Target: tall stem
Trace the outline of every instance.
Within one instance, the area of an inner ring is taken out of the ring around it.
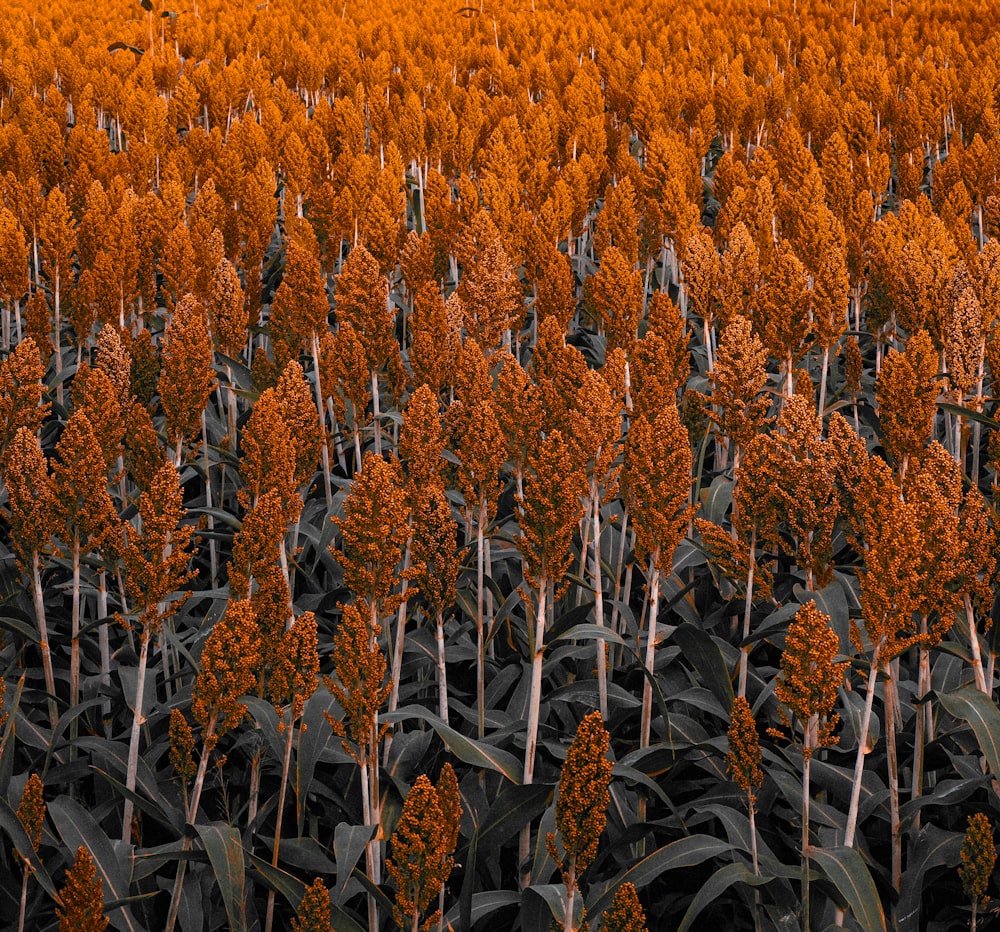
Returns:
[[[209,559],[211,582],[213,588],[217,587],[218,563],[216,541],[213,533],[215,525],[212,511],[213,505],[211,474],[211,463],[209,455],[209,450],[206,409],[203,409],[201,414],[203,465],[205,480],[206,506],[208,510],[207,520],[209,551]]]
[[[286,739],[283,760],[281,781],[277,806],[275,830],[271,866],[277,869],[279,856],[279,849],[288,781],[294,732],[294,720],[289,720],[286,726]],[[266,911],[265,932],[271,932],[273,925],[273,918],[275,898],[275,890],[271,889],[268,896]]]
[[[187,822],[191,823],[195,822],[210,755],[209,747],[212,743],[218,714],[212,713],[203,737],[203,749],[187,812]],[[176,923],[187,863],[186,859],[179,859],[171,901],[165,926],[165,932],[172,932]],[[181,850],[185,852],[191,849],[191,839],[185,836]]]
[[[813,733],[818,729],[818,716],[814,714],[810,717],[806,727],[803,750],[802,815],[802,827],[801,846],[802,868],[801,890],[802,904],[803,929],[808,931],[811,927],[810,920],[809,852],[810,842],[809,832],[810,810],[810,771]]]
[[[55,695],[54,674],[44,604],[44,595],[40,575],[40,554],[35,550],[32,554],[32,571],[34,606],[39,634],[39,646],[41,651],[43,671],[48,697],[48,702],[51,727],[54,734],[58,720],[58,712]]]
[[[326,420],[324,414],[324,399],[321,382],[319,335],[314,331],[312,335],[311,346],[313,361],[313,369],[315,380],[315,397],[320,428],[321,450],[325,497],[327,508],[331,508],[333,503],[329,450],[327,441]]]
[[[915,740],[913,760],[912,798],[915,799],[922,795],[924,771],[925,747],[928,739],[931,709],[927,696],[930,689],[931,676],[929,652],[925,646],[921,645],[918,648],[918,678],[917,695],[923,699],[923,703],[917,709],[915,725]],[[927,616],[922,614],[920,621],[920,634],[927,634]],[[919,828],[920,812],[918,809],[915,814],[915,825]]]
[[[595,476],[591,482],[592,528],[593,583],[595,594],[595,624],[604,628],[604,611],[600,540],[600,500],[597,480]],[[607,721],[608,715],[608,699],[607,642],[599,639],[596,643],[596,664],[598,683],[599,706],[602,717]]]
[[[377,373],[373,369],[371,372],[371,390],[373,406],[373,431],[375,450],[376,454],[382,456],[381,433],[381,423],[379,386]]]
[[[131,728],[126,777],[126,788],[130,794],[136,790],[140,732],[141,726],[145,720],[142,714],[145,688],[145,677],[148,660],[151,633],[148,625],[144,625],[141,633],[138,672],[133,718]],[[131,826],[133,814],[133,802],[130,795],[125,796],[122,830],[122,840],[127,846],[131,840]]]
[[[21,895],[20,898],[20,906],[18,926],[18,932],[24,932],[24,925],[26,916],[27,898],[27,894],[30,875],[30,866],[25,862],[24,868]]]
[[[563,924],[564,932],[574,932],[575,928],[574,915],[574,904],[576,888],[576,858],[574,855],[570,860],[568,874],[568,878],[566,883],[567,893]]]
[[[865,705],[858,741],[858,747],[852,786],[852,790],[845,831],[844,846],[853,847],[857,823],[864,759],[868,752],[867,743],[877,679],[880,649],[876,644],[872,659]]]
[[[898,892],[901,884],[901,852],[902,840],[900,832],[899,787],[898,764],[894,722],[896,698],[894,669],[891,663],[886,665],[890,680],[885,686],[885,723],[890,812],[891,854],[891,872],[893,888]]]
[[[755,570],[755,555],[757,530],[755,526],[752,530],[749,551],[749,562],[743,621],[743,641],[749,640],[753,589]],[[748,674],[748,662],[751,645],[745,644],[741,649],[738,685],[738,697],[745,697]]]
[[[481,496],[477,526],[477,689],[478,738],[483,739],[485,732],[485,668],[484,630],[484,527],[486,519],[487,507],[485,496]]]
[[[449,720],[448,714],[449,708],[447,686],[447,676],[443,611],[438,609],[436,614],[437,671],[439,702],[439,713],[443,722],[447,725]]]
[[[70,676],[70,709],[75,708],[79,700],[80,670],[80,568],[81,551],[80,530],[75,528],[73,542],[72,599],[71,622],[71,653]],[[78,731],[78,718],[74,717],[70,725],[70,735],[71,741],[76,738]],[[75,745],[71,745],[70,752],[71,759],[75,755],[74,751]]]
[[[645,667],[648,674],[644,681],[643,698],[641,717],[640,749],[649,748],[652,712],[652,675],[654,670],[660,576],[659,561],[659,547],[650,556],[651,573],[649,587],[649,615],[648,632],[645,657]]]
[[[818,417],[822,419],[825,409],[827,386],[829,367],[829,347],[825,346],[823,349],[820,386],[818,408]]]
[[[972,666],[978,689],[985,694],[989,694],[986,683],[986,678],[984,673],[978,632],[974,612],[969,593],[965,592],[963,596],[964,605],[966,613],[972,658]]]
[[[543,577],[539,582],[538,593],[538,603],[535,621],[534,635],[532,639],[532,663],[523,782],[524,786],[532,784],[539,723],[540,701],[544,647],[544,636],[546,617],[546,605],[548,586],[548,580]],[[521,832],[519,851],[519,860],[522,865],[521,883],[523,888],[531,883],[530,870],[526,863],[530,847],[530,822]]]

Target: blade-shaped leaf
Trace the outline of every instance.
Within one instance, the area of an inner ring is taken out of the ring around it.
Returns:
[[[475,842],[483,852],[500,846],[541,814],[550,803],[553,790],[551,786],[543,784],[532,784],[527,786],[517,785],[504,786],[490,808],[486,818],[477,833]]]
[[[963,837],[962,833],[948,832],[929,824],[922,828],[913,849],[913,855],[903,875],[899,902],[897,907],[896,918],[900,932],[916,932],[920,927],[920,915],[926,872],[932,868],[946,866],[950,867],[958,864]]]
[[[246,917],[244,903],[245,864],[240,834],[237,828],[223,822],[206,823],[193,826],[201,839],[213,868],[226,910],[230,929],[236,932],[246,932]]]
[[[295,781],[297,821],[299,833],[303,832],[307,798],[317,764],[321,758],[332,733],[325,722],[324,713],[331,710],[334,702],[333,698],[324,687],[315,691],[306,704],[303,714],[297,742]]]
[[[69,796],[60,796],[49,804],[48,811],[57,830],[70,852],[76,852],[81,845],[87,849],[103,882],[105,904],[125,900],[129,894],[130,865],[127,858],[119,856],[109,839],[90,813]],[[123,932],[136,932],[141,928],[126,906],[108,911],[108,919],[113,926]]]
[[[724,659],[718,646],[707,632],[687,623],[682,623],[673,633],[673,639],[681,648],[682,656],[692,664],[699,675],[701,683],[713,692],[725,711],[731,709],[734,697],[730,676]]]
[[[872,878],[859,853],[852,848],[839,846],[828,848],[810,847],[810,859],[834,885],[843,897],[861,928],[874,932],[886,929],[885,915]]]
[[[641,889],[668,870],[697,865],[713,857],[731,852],[727,842],[707,835],[699,834],[686,837],[666,845],[642,859],[618,877],[592,893],[588,903],[588,913],[593,916],[604,912],[608,907],[616,889],[624,882],[631,882],[637,889]]]
[[[410,706],[385,715],[381,718],[387,722],[397,722],[415,719],[425,721],[433,727],[443,742],[455,756],[464,762],[475,767],[493,770],[501,774],[513,783],[520,784],[522,776],[522,766],[520,761],[510,753],[494,747],[484,742],[468,738],[444,723],[438,716],[421,707]]]
[[[967,722],[972,728],[994,776],[1000,777],[1000,713],[992,699],[971,686],[966,686],[947,694],[937,693],[938,701],[948,714]]]
[[[19,853],[31,866],[35,876],[47,893],[51,896],[56,897],[56,889],[48,873],[31,844],[22,824],[15,813],[4,799],[0,799],[0,829],[8,835]]]
[[[334,898],[335,904],[340,905],[343,901],[352,872],[367,844],[374,835],[374,826],[355,826],[341,823],[336,826],[334,836],[334,850],[337,867],[337,886]]]
[[[734,863],[723,866],[704,884],[695,896],[678,927],[677,932],[686,932],[703,910],[733,884],[740,883],[757,886],[770,882],[773,878],[766,875],[756,876],[741,863]]]
[[[471,902],[471,920],[473,924],[502,908],[519,905],[521,897],[517,892],[510,890],[495,890],[473,894]],[[454,906],[445,916],[445,928],[455,927],[459,920],[460,911],[458,906]]]

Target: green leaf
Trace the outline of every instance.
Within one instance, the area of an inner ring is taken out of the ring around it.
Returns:
[[[588,901],[588,914],[595,915],[602,913],[608,908],[616,890],[624,882],[630,882],[638,889],[642,889],[665,872],[679,868],[695,866],[713,857],[729,853],[731,849],[726,841],[701,834],[682,838],[666,845],[644,858],[622,874],[599,889],[595,889]]]
[[[992,699],[972,686],[966,686],[947,694],[936,694],[941,706],[949,715],[967,722],[972,728],[994,776],[1000,776],[1000,713]]]
[[[846,902],[860,926],[868,932],[883,932],[886,928],[885,917],[878,894],[870,874],[860,855],[855,849],[844,846],[827,848],[811,847],[809,855],[812,861],[835,886]]]
[[[345,897],[347,886],[355,866],[375,831],[375,826],[357,826],[339,823],[334,831],[334,850],[337,867],[337,887],[334,893],[334,904],[341,905]]]
[[[770,882],[773,878],[766,875],[756,876],[741,863],[732,863],[722,867],[704,884],[695,896],[676,931],[686,932],[705,907],[714,901],[726,890],[735,883],[744,883],[755,887]]]
[[[581,641],[590,640],[604,640],[617,645],[624,645],[625,641],[616,633],[609,628],[591,623],[577,624],[555,637],[550,639],[550,642],[565,640]]]
[[[382,716],[383,722],[400,722],[414,719],[426,722],[433,727],[442,741],[454,755],[464,762],[478,768],[489,769],[501,774],[513,783],[521,784],[523,769],[521,762],[513,755],[490,745],[483,741],[477,741],[463,735],[444,723],[438,716],[421,707],[410,706]]]
[[[56,897],[56,889],[45,867],[41,861],[16,814],[10,807],[5,800],[0,799],[0,827],[10,838],[18,852],[31,866],[35,877],[50,896]]]
[[[214,822],[207,824],[195,824],[194,828],[201,839],[213,868],[226,910],[230,929],[234,932],[245,932],[247,926],[244,902],[245,861],[240,834],[236,827],[223,822]]]
[[[303,832],[305,820],[307,797],[314,777],[316,766],[320,760],[332,734],[324,719],[324,713],[332,711],[334,700],[326,688],[322,686],[314,692],[305,705],[298,734],[295,767],[295,783],[297,822],[299,835]]]
[[[977,421],[992,429],[996,430],[1000,429],[1000,421],[990,417],[983,413],[951,403],[945,402],[939,402],[938,407],[943,411],[960,417],[967,421]]]
[[[521,895],[511,890],[494,890],[485,892],[476,893],[472,896],[470,916],[472,924],[501,909],[518,905],[521,901]],[[455,906],[445,915],[445,928],[455,927],[459,921],[460,911],[459,907]]]
[[[177,807],[170,804],[161,792],[155,777],[144,759],[140,756],[137,763],[136,784],[136,802],[163,823],[180,832],[183,827],[183,815]],[[73,745],[91,753],[106,770],[113,772],[118,782],[124,779],[127,769],[128,748],[125,744],[94,736],[81,736],[74,740]],[[102,769],[94,767],[99,772],[104,773]]]
[[[551,801],[553,787],[545,784],[531,784],[529,785],[504,785],[490,808],[485,820],[477,831],[473,843],[485,851],[497,848],[520,831],[525,825],[529,824],[545,810]]]
[[[105,904],[125,900],[129,897],[130,860],[131,846],[128,851],[117,852],[109,839],[90,813],[72,798],[63,795],[49,803],[48,812],[60,836],[70,852],[74,854],[81,845],[87,849],[103,882]],[[113,926],[123,932],[136,932],[141,928],[126,906],[108,911],[108,919]]]
[[[896,916],[899,932],[916,932],[920,927],[920,914],[927,870],[938,867],[953,867],[959,863],[963,837],[962,833],[945,831],[929,823],[920,830],[902,879],[900,896],[896,911]]]
[[[242,700],[247,706],[249,713],[260,729],[266,741],[276,760],[282,760],[284,752],[284,737],[279,734],[277,714],[272,704],[255,696],[245,696]]]
[[[673,639],[681,649],[682,656],[691,662],[698,674],[702,685],[710,689],[727,713],[732,707],[734,696],[730,675],[720,649],[711,636],[705,631],[685,622],[678,626],[673,633]]]
[[[565,918],[567,890],[563,884],[541,884],[528,887],[522,893],[522,929],[526,932],[548,932],[554,919],[560,928]],[[574,900],[574,929],[582,918],[582,897],[576,896]]]

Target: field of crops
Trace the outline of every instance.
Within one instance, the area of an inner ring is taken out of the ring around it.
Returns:
[[[19,930],[440,932],[849,929],[947,932],[997,922],[994,829],[1000,820],[999,616],[1000,392],[1000,37],[991,0],[715,0],[323,3],[318,0],[5,0],[0,22],[0,926]]]

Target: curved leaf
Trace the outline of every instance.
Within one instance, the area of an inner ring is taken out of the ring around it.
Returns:
[[[444,723],[438,716],[421,707],[410,706],[382,716],[384,722],[397,722],[415,719],[423,721],[430,725],[453,754],[464,762],[473,766],[492,770],[503,775],[514,784],[521,784],[523,769],[520,761],[510,753],[494,747],[484,742],[468,738]]]
[[[920,915],[926,872],[932,868],[958,865],[963,837],[962,833],[948,832],[930,824],[921,829],[913,849],[913,854],[902,877],[901,891],[896,913],[896,919],[900,932],[916,932],[920,927]]]
[[[967,722],[972,728],[994,776],[1000,776],[1000,713],[992,699],[971,686],[965,686],[950,693],[937,695],[938,701],[948,714]]]
[[[554,787],[544,784],[504,786],[490,808],[486,818],[478,830],[473,843],[485,851],[498,847],[543,813],[551,801]]]
[[[852,848],[839,846],[830,848],[810,847],[810,859],[836,887],[853,913],[860,926],[868,932],[885,932],[886,927],[885,916],[872,878],[859,853]]]
[[[773,878],[767,875],[756,876],[741,863],[734,863],[723,866],[704,884],[695,896],[678,927],[677,932],[686,932],[703,910],[733,884],[740,883],[757,886],[770,882]]]
[[[355,866],[368,843],[374,834],[375,826],[355,826],[341,823],[336,826],[334,834],[334,851],[337,867],[337,887],[334,894],[334,905],[340,905],[344,900],[348,884]]]
[[[50,876],[39,858],[27,835],[21,822],[5,800],[0,799],[0,830],[4,831],[10,838],[18,852],[32,868],[34,875],[47,893],[53,897],[57,896],[55,887]]]
[[[213,868],[226,910],[230,929],[234,932],[245,932],[247,926],[244,899],[245,864],[240,834],[237,828],[221,821],[204,825],[195,823],[194,828],[201,839]]]
[[[673,869],[695,866],[713,857],[727,853],[731,850],[727,842],[707,835],[699,834],[680,839],[662,847],[646,857],[603,887],[596,897],[592,894],[588,901],[588,914],[595,915],[604,912],[608,907],[616,889],[624,882],[630,882],[638,889],[642,889],[663,873]]]
[[[518,905],[521,901],[520,893],[510,890],[495,890],[472,894],[470,915],[472,924],[501,909]],[[445,915],[445,928],[455,927],[459,920],[460,910],[456,905]]]
[[[692,664],[699,675],[702,685],[711,690],[727,713],[732,707],[734,696],[730,675],[721,651],[709,633],[686,622],[676,628],[672,636],[682,651],[682,656]]]
[[[123,851],[119,856],[109,839],[90,813],[69,796],[60,796],[49,804],[48,811],[60,836],[70,852],[74,853],[81,845],[87,849],[103,882],[105,904],[126,900],[129,895],[130,861]],[[113,926],[123,932],[136,932],[141,928],[125,905],[108,911],[108,919]]]

